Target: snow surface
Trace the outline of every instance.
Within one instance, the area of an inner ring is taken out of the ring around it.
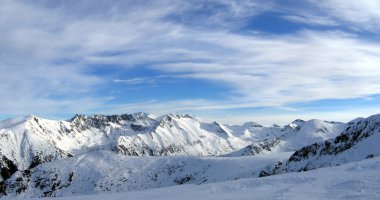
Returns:
[[[76,196],[61,198],[46,198],[46,200],[86,200],[84,199],[101,200],[106,199],[113,200],[126,199],[141,200],[145,199],[166,200],[175,200],[179,199],[183,200],[206,199],[210,200],[247,199],[279,199],[283,200],[306,199],[314,200],[333,199],[362,199],[371,200],[380,199],[380,157],[334,167],[324,168],[306,172],[295,173],[291,173],[262,178],[256,178],[242,179],[211,184],[195,185],[185,185],[123,193],[118,193],[83,196]]]
[[[218,182],[250,177],[258,177],[261,171],[266,168],[273,166],[278,161],[284,161],[294,152],[279,153],[268,155],[261,155],[249,157],[226,158],[224,157],[200,157],[178,156],[150,157],[133,157],[117,154],[107,151],[98,151],[84,154],[65,160],[58,160],[53,162],[42,164],[32,169],[26,176],[24,172],[18,172],[6,181],[10,184],[7,189],[8,196],[16,195],[18,190],[22,188],[29,188],[18,195],[21,197],[41,197],[48,193],[52,196],[64,196],[110,192],[130,191],[169,186],[180,184],[198,184]]]

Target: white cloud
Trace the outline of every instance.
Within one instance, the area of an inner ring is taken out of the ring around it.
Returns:
[[[236,101],[213,101],[205,99],[188,99],[184,100],[175,100],[160,102],[162,101],[153,100],[142,102],[122,104],[120,105],[112,105],[106,108],[108,113],[127,112],[151,112],[161,115],[170,112],[180,112],[180,113],[204,111],[217,110],[224,110],[240,108],[249,108],[261,106],[260,104],[254,103],[247,101],[248,102]],[[287,110],[291,110],[289,107]]]
[[[119,79],[115,79],[114,82],[119,83],[123,83],[129,85],[146,84],[154,83],[155,81],[155,79],[154,78],[146,77],[142,77],[140,78],[124,79],[123,80]]]
[[[317,7],[319,7],[322,14],[341,21],[341,22],[350,23],[352,27],[347,26],[354,29],[362,29],[376,32],[380,31],[379,26],[380,28],[380,1],[376,0],[348,1],[350,0],[308,0],[312,3]]]
[[[331,26],[337,26],[338,24],[337,22],[327,17],[318,16],[314,15],[307,14],[304,14],[300,15],[287,15],[283,17],[284,19],[298,23],[302,23],[310,25],[314,25]]]
[[[362,109],[349,109],[338,111],[327,111],[307,113],[294,112],[290,113],[266,113],[258,112],[260,113],[242,114],[233,114],[229,113],[212,115],[205,115],[201,119],[211,122],[216,121],[228,124],[241,124],[248,121],[253,121],[262,125],[269,126],[275,124],[282,125],[286,125],[290,123],[296,119],[301,119],[305,120],[316,119],[331,121],[344,122],[348,122],[359,117],[368,117],[372,115],[377,114],[373,109]]]
[[[181,59],[181,54],[186,59],[196,58],[201,52],[197,49],[185,47],[194,41],[189,38],[191,30],[172,21],[184,17],[180,23],[192,26],[192,12],[202,12],[206,13],[198,23],[196,29],[207,27],[209,22],[226,21],[221,27],[225,28],[229,25],[236,25],[228,22],[259,13],[262,6],[250,1],[201,1],[190,3],[186,1],[146,1],[142,2],[128,1],[117,2],[101,1],[95,3],[88,1],[61,1],[57,2],[37,1],[31,2],[6,0],[1,2],[0,11],[0,91],[1,95],[0,104],[0,112],[6,114],[25,113],[78,112],[88,110],[93,110],[96,106],[101,107],[107,103],[108,97],[99,96],[96,91],[112,77],[97,75],[91,75],[92,65],[115,64],[121,67],[132,67],[136,64]]]
[[[128,79],[115,79],[114,82],[116,83],[120,83],[128,85],[154,85],[160,82],[165,82],[169,80],[170,79],[177,78],[176,76],[166,75],[158,75],[156,76],[144,77],[140,77]]]
[[[380,46],[337,32],[326,33],[320,32],[307,31],[291,36],[240,36],[223,33],[200,35],[199,39],[224,48],[225,52],[216,52],[208,58],[207,62],[200,63],[188,62],[159,65],[155,68],[172,72],[186,73],[185,77],[205,79],[223,82],[232,87],[237,98],[256,102],[260,105],[279,105],[287,103],[310,101],[324,99],[342,99],[360,97],[380,93],[380,82],[377,78],[380,74],[378,66],[380,51]]]
[[[362,97],[380,93],[380,85],[378,65],[380,61],[380,45],[343,32],[303,31],[293,35],[240,34],[236,30],[244,25],[251,17],[271,9],[273,5],[267,1],[218,1],[214,0],[202,1],[146,1],[137,4],[133,1],[114,2],[100,1],[96,4],[89,1],[63,1],[56,3],[37,1],[33,3],[6,0],[1,2],[0,11],[0,96],[0,111],[5,114],[27,112],[57,112],[70,110],[74,112],[90,111],[102,107],[119,112],[143,109],[148,111],[167,112],[195,110],[227,109],[264,106],[282,106],[288,103],[304,102],[325,99],[342,99]],[[219,101],[199,100],[174,101],[106,106],[109,97],[100,96],[95,92],[103,84],[110,82],[133,84],[145,83],[151,81],[147,77],[128,79],[121,77],[94,76],[89,73],[94,65],[113,64],[125,70],[143,64],[148,67],[177,78],[187,78],[211,80],[226,85],[230,90],[225,92],[230,98]],[[288,15],[287,19],[302,21],[317,24],[334,25],[335,19],[351,23],[372,30],[378,22],[377,3],[370,1],[361,5],[337,1],[323,1],[322,7],[326,7],[329,12],[325,17],[301,14]],[[366,8],[370,11],[362,13]]]
[[[279,107],[275,107],[271,109],[266,108],[254,109],[249,112],[231,112],[230,109],[245,108],[251,108],[257,106],[249,102],[213,101],[202,99],[190,99],[186,100],[177,100],[162,102],[156,100],[152,100],[143,102],[131,103],[120,105],[115,105],[105,108],[104,113],[113,114],[117,114],[121,112],[150,112],[157,116],[159,116],[171,112],[195,114],[204,120],[210,122],[216,121],[228,124],[241,124],[248,121],[253,121],[263,125],[269,126],[273,124],[285,125],[296,119],[302,119],[306,120],[313,119],[319,119],[332,121],[347,122],[358,117],[367,117],[374,114],[377,114],[377,111],[380,107],[361,107],[339,106],[334,109],[322,109],[318,111],[305,111],[305,108]]]

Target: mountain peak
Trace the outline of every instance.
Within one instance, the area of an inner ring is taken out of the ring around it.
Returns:
[[[136,119],[141,119],[150,118],[152,119],[157,118],[155,116],[149,113],[143,112],[137,112],[132,114],[131,115]]]
[[[297,126],[299,126],[305,122],[306,121],[301,119],[297,119],[292,122],[290,123]]]
[[[138,112],[136,113],[131,114],[111,115],[105,115],[101,114],[87,115],[78,114],[74,115],[75,116],[68,120],[70,122],[80,122],[84,123],[93,122],[101,122],[105,123],[110,122],[115,123],[119,123],[123,120],[128,121],[135,121],[148,118],[152,119],[155,117],[148,113]]]
[[[255,122],[246,122],[241,126],[249,128],[250,127],[263,127],[263,126]]]
[[[200,121],[200,119],[193,115],[187,114],[182,114],[172,113],[168,113],[170,114],[163,115],[155,119],[158,121],[172,121],[172,119],[193,119],[197,121]]]

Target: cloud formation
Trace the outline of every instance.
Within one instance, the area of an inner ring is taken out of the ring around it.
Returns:
[[[380,16],[379,12],[380,6],[380,2],[376,0],[353,1],[339,0],[307,0],[302,7],[295,6],[295,8],[286,8],[291,10],[299,16],[293,15],[288,19],[295,21],[312,23],[323,23],[320,25],[335,25],[339,24],[348,29],[359,31],[369,31],[374,33],[378,33],[380,31],[379,27],[380,23]]]
[[[363,98],[380,93],[379,65],[380,61],[380,44],[361,36],[360,31],[378,32],[380,18],[378,1],[353,2],[338,0],[308,1],[311,11],[308,15],[298,7],[290,9],[276,1],[247,0],[165,1],[99,1],[95,4],[91,1],[16,1],[6,0],[1,2],[0,11],[0,94],[0,114],[52,113],[63,112],[83,112],[131,110],[131,102],[113,104],[110,100],[115,97],[98,93],[99,89],[106,88],[118,83],[133,85],[149,83],[157,79],[160,75],[127,78],[96,73],[98,68],[105,70],[111,67],[126,71],[136,68],[143,68],[177,78],[212,81],[227,87],[226,98],[219,101],[198,98],[159,102],[155,101],[141,107],[146,111],[159,113],[187,110],[229,109],[249,107],[280,107],[289,104],[327,99],[340,99]],[[327,30],[302,28],[292,33],[274,33],[256,32],[254,27],[247,28],[250,22],[263,13],[281,11],[279,17],[294,23],[331,27]],[[338,28],[350,25],[353,32]]]

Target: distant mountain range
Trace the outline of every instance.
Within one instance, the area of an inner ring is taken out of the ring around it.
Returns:
[[[200,184],[251,177],[268,176],[283,173],[302,171],[331,166],[378,156],[380,152],[376,146],[380,141],[380,114],[366,118],[359,118],[347,123],[332,122],[313,119],[308,121],[296,120],[283,127],[276,125],[266,127],[251,121],[242,125],[229,125],[216,122],[208,123],[192,115],[172,114],[156,117],[146,113],[135,113],[120,115],[95,115],[91,116],[77,115],[67,121],[55,121],[32,116],[3,120],[0,124],[0,194],[8,196],[25,196],[30,197],[53,196],[64,196],[112,191],[128,191],[190,183]]]

